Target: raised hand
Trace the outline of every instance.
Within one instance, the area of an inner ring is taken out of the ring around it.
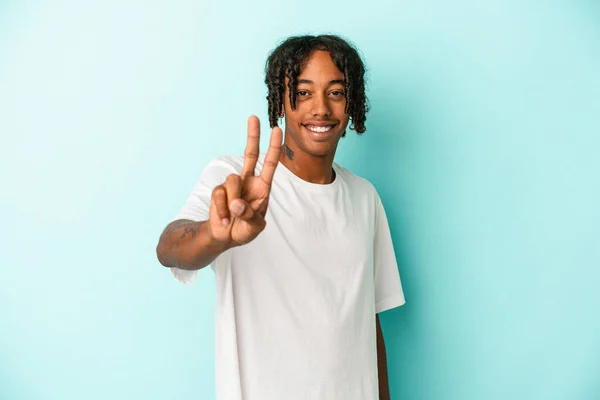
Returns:
[[[248,121],[248,137],[244,157],[243,169],[241,175],[233,174],[229,175],[224,183],[214,188],[212,195],[209,216],[209,224],[212,235],[217,241],[231,247],[245,244],[256,238],[264,229],[266,225],[265,217],[274,173],[279,161],[283,134],[279,126],[272,129],[269,148],[266,155],[263,168],[259,176],[253,175],[259,155],[260,125],[259,119],[255,116],[251,116]]]

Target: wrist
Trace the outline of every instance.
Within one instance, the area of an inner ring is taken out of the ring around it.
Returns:
[[[230,237],[225,239],[216,237],[212,231],[210,221],[206,221],[202,227],[205,231],[206,235],[200,235],[200,237],[204,237],[208,238],[208,243],[205,244],[210,248],[219,253],[221,253],[235,246],[235,245]]]

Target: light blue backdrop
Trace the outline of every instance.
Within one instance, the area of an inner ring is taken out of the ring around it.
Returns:
[[[348,37],[363,51],[369,70],[368,93],[372,107],[363,138],[351,133],[340,143],[337,162],[374,182],[387,209],[408,305],[382,314],[394,400],[600,400],[600,155],[600,4],[591,0],[547,2],[519,1],[378,1],[230,2],[16,1],[0,2],[0,213],[0,398],[57,400],[136,399],[213,399],[213,315],[215,288],[211,270],[202,271],[195,286],[180,286],[156,260],[155,248],[160,232],[178,210],[205,165],[213,156],[243,153],[247,116],[256,113],[267,127],[263,65],[269,50],[289,34],[332,32]]]

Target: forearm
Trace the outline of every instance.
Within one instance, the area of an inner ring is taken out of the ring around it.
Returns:
[[[378,377],[379,383],[379,400],[390,400],[390,395],[388,378],[387,367],[387,361],[385,343],[378,316],[376,316],[376,326],[377,348]]]
[[[210,229],[207,221],[196,222],[189,220],[177,220],[168,225],[163,232],[156,249],[159,262],[166,267],[174,267],[186,270],[198,270],[210,264],[216,257],[229,248],[225,243],[220,243],[214,240],[210,232]]]

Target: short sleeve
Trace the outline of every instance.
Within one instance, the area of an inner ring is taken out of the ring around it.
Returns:
[[[374,259],[375,301],[375,312],[378,313],[403,305],[405,301],[396,259],[389,227],[384,208],[378,195],[376,197],[375,222],[374,249],[373,255]]]
[[[205,167],[192,191],[188,196],[183,206],[173,220],[185,219],[195,221],[204,221],[208,220],[212,192],[215,187],[223,183],[229,174],[240,174],[242,166],[240,161],[237,157],[229,156],[223,156],[213,160]],[[172,266],[171,271],[177,280],[185,284],[190,284],[194,282],[197,274],[197,270],[185,270],[173,267]]]

